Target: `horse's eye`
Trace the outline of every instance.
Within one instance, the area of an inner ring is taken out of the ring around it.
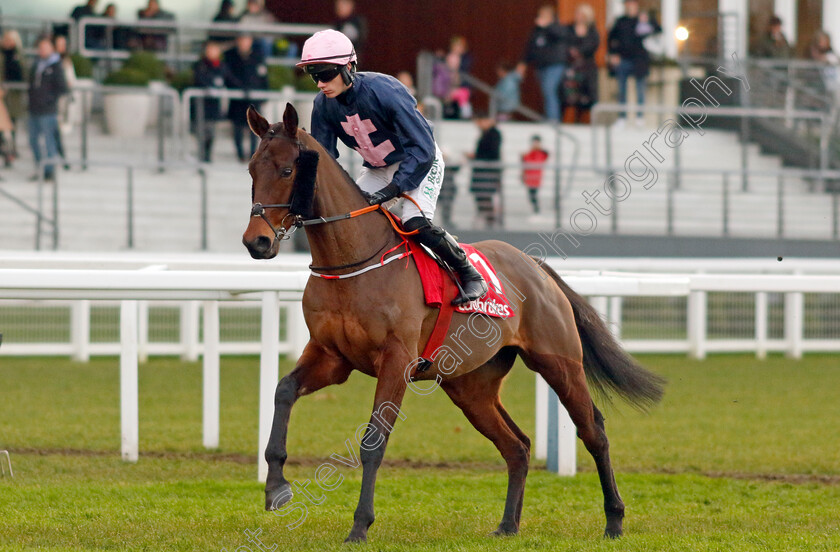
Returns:
[[[291,175],[293,171],[292,168],[284,168],[280,170],[280,176],[283,178],[287,178]]]

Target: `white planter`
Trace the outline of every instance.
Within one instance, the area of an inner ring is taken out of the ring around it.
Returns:
[[[149,95],[133,93],[110,93],[105,96],[104,101],[105,120],[108,133],[125,138],[137,138],[143,136],[148,119],[151,103],[151,99]]]

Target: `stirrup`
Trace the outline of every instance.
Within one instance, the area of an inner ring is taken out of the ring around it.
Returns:
[[[456,284],[459,291],[458,295],[452,300],[451,304],[454,306],[458,306],[467,304],[484,296],[488,292],[489,288],[483,278],[480,280],[471,280],[470,282],[480,283],[481,287],[479,294],[473,297],[469,296],[463,286],[458,281]]]

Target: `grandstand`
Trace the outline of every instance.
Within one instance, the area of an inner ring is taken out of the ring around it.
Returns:
[[[820,66],[805,61],[743,60],[752,86],[717,106],[702,108],[708,117],[698,129],[687,123],[694,115],[683,102],[696,92],[688,83],[715,74],[718,61],[729,73],[724,82],[738,88],[731,63],[722,53],[745,44],[748,28],[741,3],[714,16],[694,14],[686,7],[663,1],[661,19],[666,33],[679,23],[692,27],[691,38],[680,46],[668,40],[665,55],[674,55],[679,65],[662,64],[654,73],[642,124],[618,128],[611,123],[623,107],[610,103],[613,86],[603,70],[601,77],[602,101],[595,108],[593,125],[553,125],[539,120],[533,109],[521,108],[524,121],[501,123],[503,182],[500,205],[504,224],[488,230],[479,223],[470,187],[471,163],[464,158],[478,138],[478,129],[471,122],[440,119],[435,109],[429,109],[438,142],[447,155],[449,167],[459,166],[451,228],[470,239],[524,235],[562,230],[585,235],[669,238],[678,249],[681,238],[707,239],[722,252],[735,240],[805,240],[824,246],[839,238],[840,227],[834,156],[837,104],[826,92]],[[0,173],[0,249],[28,249],[240,252],[239,237],[247,219],[249,178],[231,148],[227,121],[220,123],[213,164],[198,164],[187,95],[202,96],[201,89],[179,93],[165,85],[143,91],[159,101],[141,138],[112,137],[103,130],[102,98],[117,91],[94,83],[81,85],[76,92],[76,127],[65,139],[69,167],[59,172],[57,184],[29,181],[33,165],[22,123],[18,127],[19,158],[13,168]],[[655,171],[656,183],[629,182],[633,187],[621,201],[607,201],[604,183],[626,174],[625,162],[636,152],[645,153],[645,145],[665,120],[680,121],[689,133],[678,148],[666,148],[648,171]],[[119,49],[91,50],[83,41],[87,27],[104,23],[95,17],[75,21],[5,13],[2,24],[21,28],[31,44],[37,31],[67,25],[74,48],[94,60],[97,80],[128,55]],[[194,61],[197,44],[207,32],[235,33],[236,25],[199,22],[195,5],[177,7],[185,21],[154,23],[155,29],[171,36],[168,50],[158,55],[173,69],[181,69]],[[541,214],[532,214],[521,180],[521,155],[533,134],[539,134],[551,155],[540,192]],[[307,123],[312,93],[271,92],[267,115],[276,121],[285,99],[292,99]],[[286,23],[259,31],[303,38],[321,25]],[[486,73],[480,66],[474,75],[464,75],[474,85],[476,104],[488,103]],[[421,54],[417,59],[419,99],[427,100],[428,65]],[[788,18],[785,29],[791,35],[808,31],[805,21]],[[361,159],[345,150],[343,160],[352,175],[359,169]],[[711,54],[698,45],[711,37],[717,40]],[[286,66],[295,60],[281,55],[271,62]],[[602,202],[597,209],[588,197],[599,192]],[[822,19],[829,22],[834,8],[824,7]]]

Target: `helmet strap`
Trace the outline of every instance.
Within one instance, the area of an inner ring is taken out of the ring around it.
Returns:
[[[355,78],[356,66],[356,62],[351,62],[350,65],[351,66],[348,70],[347,64],[341,67],[340,74],[344,83],[344,84],[348,86],[352,84]]]

